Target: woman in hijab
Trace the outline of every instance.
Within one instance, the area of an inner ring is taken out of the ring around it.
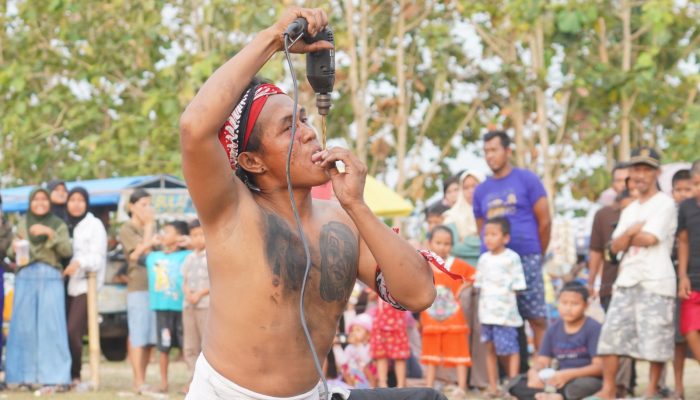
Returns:
[[[477,185],[486,178],[480,171],[468,170],[460,174],[459,185],[460,192],[455,205],[443,214],[445,218],[444,222],[453,232],[455,243],[452,250],[452,255],[465,260],[472,266],[476,266],[480,252],[480,236],[477,228],[472,206],[474,191]],[[488,381],[486,374],[486,349],[480,340],[480,324],[478,320],[478,298],[476,290],[469,288],[462,291],[460,297],[460,302],[468,324],[470,328],[469,339],[472,361],[469,378],[469,385],[481,388],[487,387]]]
[[[455,238],[455,243],[453,247],[452,254],[457,257],[465,260],[471,265],[476,266],[480,252],[480,238],[477,228],[472,206],[474,191],[477,185],[483,181],[485,177],[481,172],[473,170],[467,170],[460,175],[459,182],[459,193],[455,205],[443,214],[444,218],[443,224],[451,228]]]
[[[66,208],[68,191],[65,182],[58,180],[52,180],[47,183],[47,188],[51,205],[51,212],[65,222],[68,223],[68,216]]]
[[[29,240],[29,261],[24,265],[18,265],[16,272],[14,301],[6,354],[6,382],[12,384],[43,385],[52,392],[55,388],[62,388],[70,382],[70,365],[71,361],[68,346],[65,312],[65,293],[61,270],[60,258],[71,257],[72,249],[67,226],[62,220],[50,212],[50,195],[46,189],[36,188],[30,193],[28,214],[18,223],[17,237],[14,239],[8,255],[13,258],[22,240]]]
[[[68,337],[72,361],[71,376],[73,386],[80,384],[80,379],[83,337],[87,328],[87,272],[96,272],[97,284],[98,289],[103,285],[104,279],[107,255],[107,236],[105,228],[101,221],[88,211],[89,205],[89,194],[83,187],[75,187],[68,193],[67,202],[68,228],[70,236],[73,240],[73,255],[62,275],[69,277],[67,289],[68,327]]]

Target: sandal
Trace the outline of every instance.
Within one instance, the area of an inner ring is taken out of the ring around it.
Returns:
[[[502,399],[504,398],[509,399],[511,395],[501,390],[499,390],[495,392],[486,391],[484,392],[484,396],[488,399]]]

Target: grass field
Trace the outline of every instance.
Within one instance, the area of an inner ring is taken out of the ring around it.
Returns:
[[[97,391],[78,393],[74,392],[54,394],[46,397],[69,400],[80,399],[102,400],[128,398],[139,399],[147,399],[149,396],[138,396],[131,391],[131,368],[126,362],[105,362],[100,367],[101,388]],[[175,399],[182,399],[185,397],[178,393],[189,377],[185,363],[180,361],[171,363],[170,368],[170,389],[168,395],[162,398]],[[686,394],[686,399],[700,399],[700,366],[694,360],[687,360],[685,372]],[[639,376],[640,384],[637,389],[637,395],[640,396],[645,387],[648,374],[648,363],[639,363],[637,370]],[[35,399],[34,394],[30,392],[6,391],[0,394],[0,399]],[[155,388],[159,382],[158,363],[151,363],[148,369],[147,382]],[[673,379],[669,368],[668,384],[673,387]],[[88,372],[87,365],[83,365],[83,376],[87,378]],[[479,395],[474,395],[473,399],[482,399]],[[420,381],[411,381],[416,385],[420,385]]]
[[[46,396],[61,399],[82,399],[101,400],[127,398],[140,399],[146,399],[148,396],[138,396],[131,390],[132,376],[130,365],[126,362],[113,362],[103,361],[100,365],[100,390],[81,393],[74,392],[62,393]],[[169,375],[170,381],[168,399],[184,399],[183,395],[177,393],[186,383],[189,376],[184,362],[180,361],[170,363]],[[158,362],[154,362],[149,365],[147,372],[147,383],[156,389],[160,381]],[[36,399],[32,392],[5,391],[0,394],[0,398],[15,399]],[[85,361],[83,365],[83,378],[89,381],[89,369]]]

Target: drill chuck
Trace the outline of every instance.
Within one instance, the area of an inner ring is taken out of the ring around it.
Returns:
[[[331,104],[331,95],[328,93],[317,93],[316,98],[316,104],[319,114],[324,116],[328,115]]]

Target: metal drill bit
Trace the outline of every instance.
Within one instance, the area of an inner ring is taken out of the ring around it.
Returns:
[[[327,147],[326,142],[327,137],[326,134],[326,116],[324,115],[323,114],[321,119],[322,131],[322,144],[324,151]]]

